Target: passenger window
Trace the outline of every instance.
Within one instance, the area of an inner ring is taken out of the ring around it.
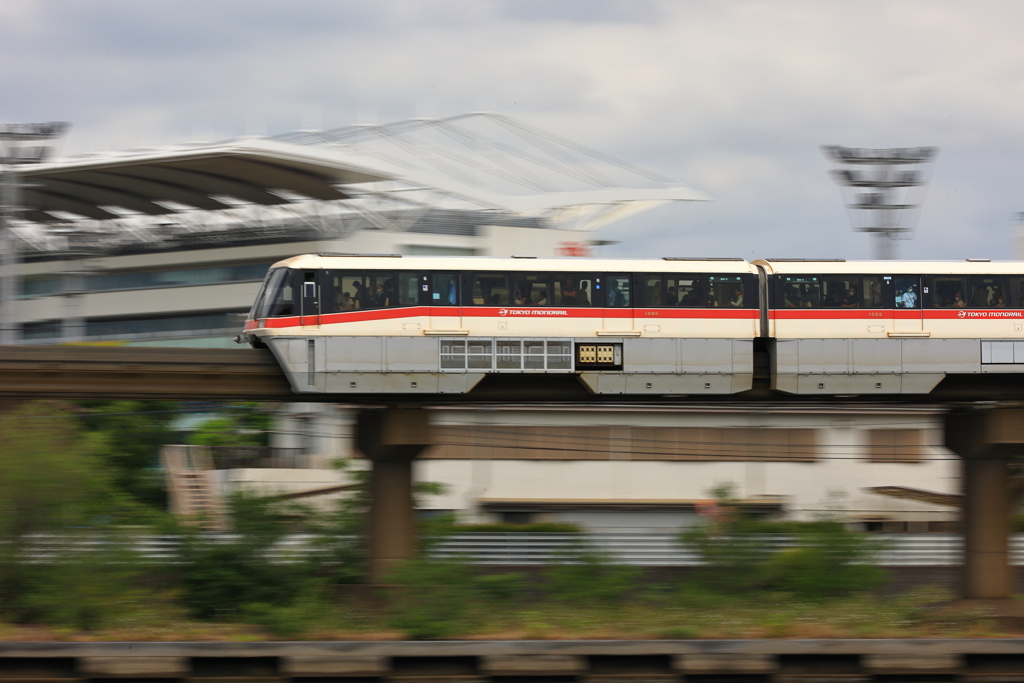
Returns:
[[[711,307],[734,308],[746,308],[751,306],[745,302],[743,276],[708,276],[709,296]]]
[[[369,271],[367,279],[366,293],[363,308],[383,308],[397,305],[396,292],[396,272],[387,272]]]
[[[967,295],[966,278],[961,276],[935,276],[932,280],[932,292],[931,290],[932,308],[965,308],[967,304]]]
[[[808,276],[787,276],[782,279],[783,291],[783,308],[819,308],[821,305],[820,278]]]
[[[627,275],[617,275],[606,275],[605,282],[605,298],[604,305],[607,307],[628,307],[632,306],[630,286],[630,277]]]
[[[430,306],[453,306],[457,305],[458,299],[457,289],[458,274],[454,273],[434,273],[431,277]]]
[[[492,273],[479,273],[473,276],[472,287],[473,304],[484,306],[508,306],[510,300],[508,282],[508,276],[503,273],[498,274]]]
[[[1007,303],[1014,308],[1021,308],[1024,297],[1024,277],[1016,276],[1009,277],[1009,299]]]
[[[526,274],[522,273],[517,273],[513,275],[514,282],[513,301],[512,305],[521,306],[546,306],[551,305],[552,301],[551,297],[552,287],[547,273]]]
[[[680,276],[667,278],[667,291],[669,299],[669,305],[676,305],[684,307],[707,307],[707,296],[704,279],[698,276],[690,275],[678,275]],[[670,302],[675,288],[676,304]]]
[[[920,294],[919,279],[916,277],[896,277],[894,280],[895,291],[894,304],[895,308],[920,308],[921,304],[920,299]]]
[[[970,280],[971,288],[971,298],[970,305],[975,308],[1006,308],[1006,295],[1007,289],[1006,278],[1002,276],[971,276]]]
[[[663,283],[661,275],[656,275],[652,274],[642,276],[644,305],[648,307],[663,307]]]
[[[593,281],[591,275],[580,273],[564,273],[554,275],[554,288],[555,302],[560,306],[591,306],[591,298]]]
[[[398,274],[397,299],[397,305],[402,306],[415,306],[419,304],[419,291],[417,274],[412,272],[403,272]]]
[[[883,281],[881,276],[863,276],[862,299],[862,303],[865,308],[882,308],[884,303],[883,296]]]
[[[285,268],[281,268],[271,274],[264,299],[263,311],[259,317],[275,317],[295,315],[295,294],[292,282],[294,271]]]
[[[860,306],[859,284],[858,279],[851,276],[834,276],[822,278],[822,304],[824,308],[856,308]]]

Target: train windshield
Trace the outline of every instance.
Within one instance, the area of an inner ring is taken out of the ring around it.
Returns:
[[[260,318],[295,315],[294,289],[292,283],[292,271],[285,268],[270,271],[261,297],[254,307],[255,317]]]

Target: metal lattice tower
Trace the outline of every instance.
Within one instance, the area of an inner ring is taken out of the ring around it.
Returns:
[[[913,229],[913,220],[921,204],[927,184],[926,171],[939,150],[935,147],[880,149],[860,149],[835,146],[823,146],[822,151],[834,162],[832,177],[842,189],[845,203],[855,230],[876,234],[876,258],[885,260],[896,258],[896,239],[909,239]]]

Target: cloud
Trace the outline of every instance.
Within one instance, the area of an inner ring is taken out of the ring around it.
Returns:
[[[941,150],[916,239],[899,246],[907,256],[956,258],[1007,254],[1010,217],[1021,206],[1024,85],[1024,46],[1015,33],[1024,20],[1024,5],[998,2],[823,3],[806,1],[669,2],[472,0],[290,3],[220,0],[143,3],[105,0],[81,3],[10,0],[0,5],[0,59],[10,67],[0,73],[0,119],[10,121],[64,119],[75,124],[66,150],[81,151],[314,127],[494,109],[714,194],[715,203],[666,209],[606,230],[626,237],[621,253],[698,249],[709,255],[726,253],[740,241],[776,255],[868,256],[870,239],[853,234],[819,146],[827,143],[869,147],[938,145]]]

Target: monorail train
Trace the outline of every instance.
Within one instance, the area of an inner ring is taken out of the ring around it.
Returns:
[[[901,262],[711,259],[557,259],[320,254],[296,256],[273,265],[248,317],[242,337],[252,345],[270,347],[298,394],[467,394],[488,375],[535,373],[573,375],[593,394],[642,395],[718,395],[740,393],[752,389],[755,347],[766,350],[771,360],[771,389],[792,394],[928,394],[947,374],[1024,373],[1024,262]]]

